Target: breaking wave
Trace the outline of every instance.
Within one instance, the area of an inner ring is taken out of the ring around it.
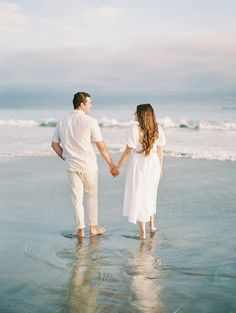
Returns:
[[[0,126],[4,126],[25,127],[55,127],[57,122],[56,120],[52,119],[46,119],[38,121],[39,120],[30,120],[12,119],[9,119],[5,120],[0,120]]]
[[[175,120],[167,116],[163,118],[159,119],[159,123],[161,124],[164,129],[174,128],[178,128],[196,130],[219,131],[236,131],[236,121],[210,120],[188,120],[183,118],[178,120]],[[55,127],[58,122],[54,119],[32,120],[9,119],[7,120],[0,120],[0,126],[17,127]],[[98,121],[99,125],[103,128],[117,127],[122,128],[126,128],[136,123],[132,120],[124,121],[120,121],[114,118],[108,118],[104,117]]]
[[[195,152],[169,151],[165,151],[166,155],[167,155],[178,158],[183,158],[200,159],[211,160],[230,161],[236,161],[236,155],[226,153],[222,152],[214,152],[216,153],[208,152]]]
[[[231,154],[224,152],[214,152],[216,153],[208,152],[192,152],[178,151],[164,150],[165,155],[168,156],[179,158],[203,159],[208,160],[232,161],[236,161],[236,155]],[[51,151],[27,152],[25,152],[21,151],[23,152],[1,153],[0,152],[0,157],[36,157],[55,156],[55,153]],[[121,144],[107,144],[109,150],[112,154],[116,153],[120,153],[124,150],[125,146]]]

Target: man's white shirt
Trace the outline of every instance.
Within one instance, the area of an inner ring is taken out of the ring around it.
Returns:
[[[96,119],[86,114],[81,110],[75,110],[58,122],[52,138],[53,141],[61,144],[63,151],[63,157],[67,165],[68,170],[70,171],[89,172],[98,170],[96,154],[95,150],[94,143],[103,141],[103,140],[100,128]]]

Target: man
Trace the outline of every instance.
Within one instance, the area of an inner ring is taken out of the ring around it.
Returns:
[[[85,191],[87,198],[87,210],[90,229],[90,235],[99,235],[105,232],[104,228],[98,226],[98,201],[97,197],[98,183],[98,168],[94,144],[107,163],[111,172],[114,167],[114,164],[103,140],[99,125],[95,119],[89,115],[92,107],[90,94],[83,92],[79,92],[75,94],[73,99],[74,111],[57,123],[57,124],[52,141],[52,147],[59,157],[63,159],[67,166],[67,170],[72,192],[72,199],[75,210],[75,217],[78,237],[84,237],[85,224],[84,219],[83,194]]]

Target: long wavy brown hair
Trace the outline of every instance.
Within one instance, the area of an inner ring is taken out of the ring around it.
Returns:
[[[155,113],[151,105],[149,104],[141,104],[137,106],[136,113],[138,122],[140,127],[143,134],[143,140],[142,144],[143,148],[142,152],[144,152],[144,155],[147,156],[150,154],[151,149],[152,149],[155,142],[159,137],[158,123],[157,122]]]

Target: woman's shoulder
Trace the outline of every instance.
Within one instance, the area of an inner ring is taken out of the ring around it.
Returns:
[[[158,124],[158,130],[163,132],[163,128],[159,122],[157,122]]]
[[[161,135],[164,135],[164,131],[163,128],[159,122],[158,125],[158,130]]]
[[[139,126],[139,125],[138,121],[132,121],[132,124],[129,126],[133,128],[138,128]]]
[[[139,127],[139,126],[138,122],[134,121],[133,121],[131,125],[128,127],[128,131],[131,132],[136,133],[138,131]]]

